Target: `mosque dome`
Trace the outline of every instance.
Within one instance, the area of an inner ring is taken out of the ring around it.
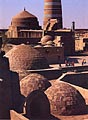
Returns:
[[[42,37],[41,40],[41,44],[45,44],[49,41],[53,41],[53,37],[49,35],[46,35]]]
[[[51,86],[51,83],[43,76],[39,74],[35,73],[32,73],[22,79],[20,82],[20,88],[21,94],[25,96],[26,98],[32,91],[36,90],[40,90],[44,91],[49,87]]]
[[[36,16],[30,13],[24,9],[23,11],[22,11],[12,18],[11,24],[12,26],[21,27],[25,28],[25,27],[29,29],[39,29],[39,24]]]
[[[7,52],[5,56],[9,58],[10,68],[11,70],[15,71],[30,70],[42,69],[46,69],[49,68],[49,65],[45,57],[38,51],[32,47],[31,46],[22,44],[23,45],[19,45],[14,47],[8,52]]]
[[[80,91],[78,91],[73,87],[69,84],[64,82],[58,81],[57,84],[55,84],[48,88],[45,92],[50,102],[51,109],[51,113],[57,115],[74,115],[83,114],[85,112],[86,106],[85,100],[79,92]]]

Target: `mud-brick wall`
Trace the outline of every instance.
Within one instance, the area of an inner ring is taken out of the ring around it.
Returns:
[[[11,120],[30,120],[28,119],[21,114],[20,114],[13,110],[10,111]]]
[[[44,55],[48,61],[49,64],[59,63],[64,61],[64,48],[62,47],[37,47],[34,49],[36,49]]]

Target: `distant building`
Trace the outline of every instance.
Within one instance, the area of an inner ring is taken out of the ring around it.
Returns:
[[[10,25],[7,33],[7,37],[10,38],[31,38],[36,37],[37,38],[41,37],[41,33],[40,29],[41,31],[41,26],[39,26],[39,23],[37,17],[33,15],[24,9],[23,11],[19,13],[15,16],[12,18],[11,25]],[[39,29],[39,33],[38,31]]]
[[[74,31],[73,31],[70,29],[57,29],[59,30],[56,30],[52,31],[54,30],[50,31],[45,31],[46,36],[48,33],[48,35],[52,35],[54,37],[56,45],[57,44],[61,44],[59,45],[64,47],[64,55],[73,55],[75,52],[75,44]]]
[[[57,1],[51,0],[45,0],[44,3],[44,15],[43,26],[43,30],[42,30],[40,25],[39,27],[39,23],[37,17],[25,10],[25,9],[12,18],[11,24],[7,32],[7,38],[9,42],[10,43],[15,44],[19,44],[23,43],[26,44],[30,44],[39,45],[39,43],[42,37],[48,35],[52,36],[54,41],[55,45],[50,47],[50,44],[43,46],[48,48],[49,46],[49,51],[53,51],[51,50],[53,46],[53,49],[60,49],[60,52],[62,47],[62,52],[57,56],[70,55],[74,54],[75,50],[75,45],[74,32],[70,29],[63,29],[62,14],[62,9],[61,0]],[[55,50],[56,52],[53,58],[52,59],[56,58],[55,57],[56,54],[56,57],[58,53],[57,50]],[[41,52],[43,49],[47,49],[41,47]],[[38,49],[37,47],[36,49]],[[64,51],[63,49],[64,47]],[[56,47],[58,48],[55,48]],[[46,55],[46,52],[45,53]],[[52,53],[53,55],[53,52]]]
[[[7,29],[0,29],[0,36],[6,35],[4,34],[9,30]]]
[[[88,51],[88,29],[75,29],[75,51]]]

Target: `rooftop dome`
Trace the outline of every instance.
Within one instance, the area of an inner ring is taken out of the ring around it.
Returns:
[[[50,119],[49,119],[50,115],[50,106],[49,101],[47,97],[44,93],[45,92],[38,90],[34,90],[36,91],[31,92],[31,94],[29,94],[26,100],[26,117],[30,119],[32,118],[33,120],[52,120]],[[51,119],[53,120],[55,119]]]
[[[77,114],[81,114],[85,112],[86,104],[84,99],[80,93],[73,87],[67,83],[63,82],[60,81],[60,83],[58,80],[57,84],[55,84],[47,89],[46,92],[45,92],[50,102],[51,110],[52,113],[58,115],[70,115]]]
[[[49,45],[53,45],[54,43],[54,42],[50,40],[51,41],[47,41],[46,44]]]
[[[37,46],[33,46],[36,47],[44,47],[41,45],[35,45]]]
[[[47,45],[44,45],[44,47],[54,47],[54,45],[49,44],[45,44]]]
[[[19,45],[14,47],[8,52],[7,52],[5,56],[9,58],[10,68],[11,70],[15,71],[30,70],[43,69],[47,69],[49,66],[47,61],[45,57],[38,51],[32,47],[28,45],[26,45],[22,44],[24,45]]]
[[[22,11],[12,18],[11,26],[12,25],[13,26],[22,27],[26,27],[30,29],[36,28],[35,29],[39,28],[39,24],[36,16],[35,16],[27,11],[26,10],[25,8],[23,11]]]
[[[52,86],[51,85],[50,82],[43,76],[39,74],[36,73],[32,73],[30,74],[24,78],[20,81],[20,86],[21,94],[25,96],[26,98],[28,95],[28,93],[29,95],[32,91],[40,89],[39,90],[45,91],[48,87]]]
[[[49,35],[46,35],[41,38],[41,42],[42,44],[46,44],[46,42],[51,41],[53,41],[53,37]]]

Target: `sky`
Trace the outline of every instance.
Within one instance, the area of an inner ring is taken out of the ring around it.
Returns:
[[[24,9],[25,6],[26,10],[35,15],[37,15],[35,16],[39,18],[38,19],[41,26],[43,23],[43,12],[44,4],[44,0],[0,0],[0,28],[8,28],[11,22],[12,17],[19,13],[20,12]],[[88,0],[62,0],[62,5],[63,21],[63,27],[66,28],[71,28],[72,23],[74,20],[76,24],[76,28],[79,28],[88,29]]]

